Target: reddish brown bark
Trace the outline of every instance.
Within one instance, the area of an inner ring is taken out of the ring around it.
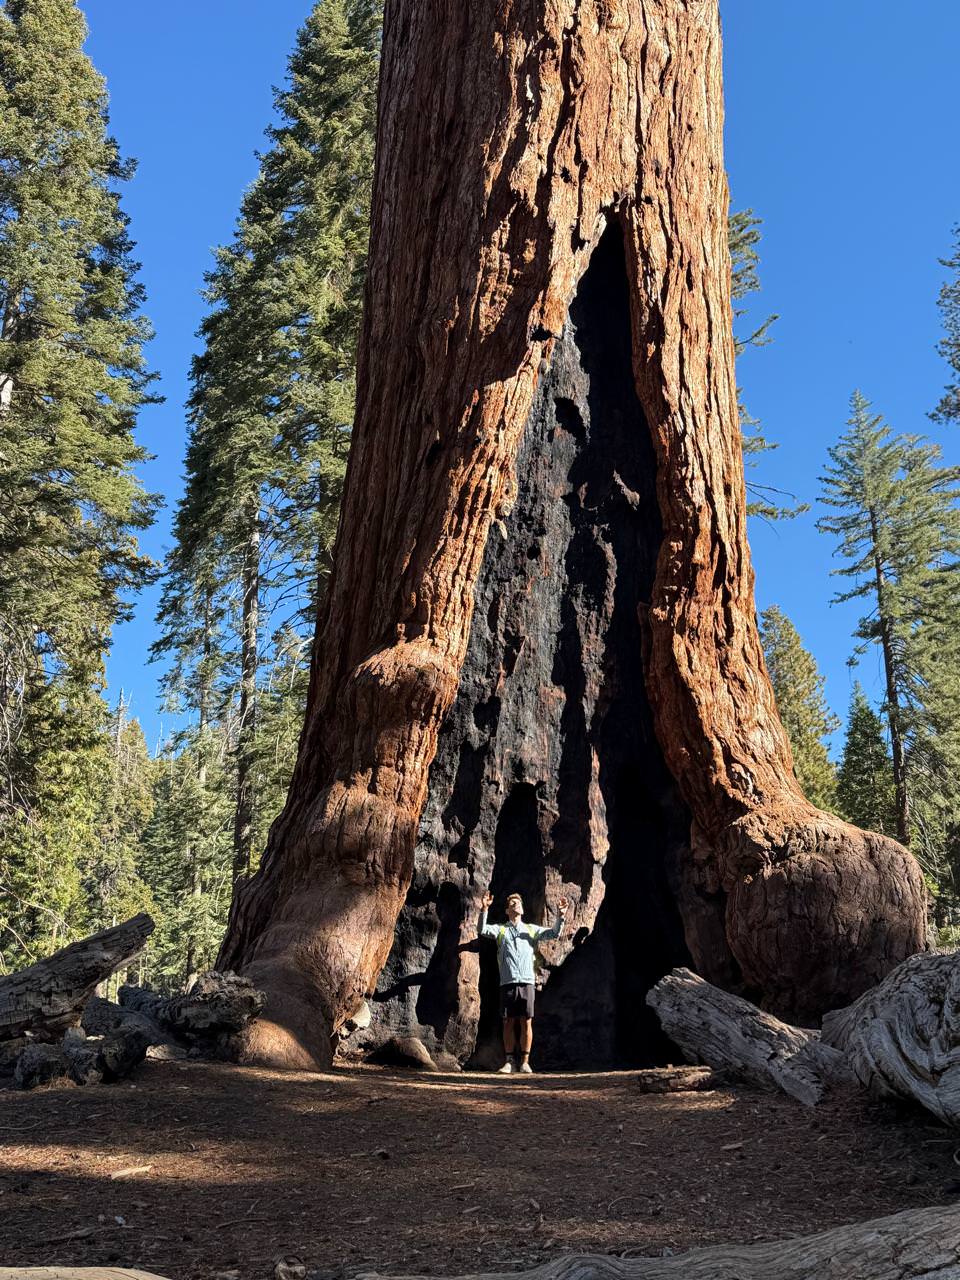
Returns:
[[[469,636],[474,589],[492,524],[513,502],[516,455],[542,367],[563,328],[574,293],[605,225],[619,221],[625,245],[637,394],[653,438],[663,535],[652,599],[643,603],[647,683],[663,756],[693,816],[693,846],[678,898],[688,945],[704,977],[745,984],[779,1007],[809,1014],[830,1004],[838,987],[866,986],[923,943],[923,890],[916,864],[893,841],[858,831],[813,809],[799,791],[764,667],[755,623],[734,376],[723,159],[719,21],[716,0],[417,0],[387,0],[371,249],[358,378],[358,412],[329,595],[318,630],[307,719],[288,802],[274,829],[261,871],[238,895],[219,964],[242,968],[270,1000],[245,1045],[249,1057],[291,1065],[330,1060],[329,1036],[372,989],[387,955],[411,876],[415,838],[441,722],[454,700]]]

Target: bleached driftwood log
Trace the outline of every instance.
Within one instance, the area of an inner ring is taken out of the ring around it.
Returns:
[[[138,1270],[110,1267],[72,1267],[50,1266],[52,1267],[14,1268],[0,1267],[0,1280],[165,1280],[164,1277]]]
[[[78,1022],[83,1005],[100,982],[140,953],[154,928],[154,922],[145,912],[130,920],[70,945],[44,960],[0,979],[0,1040],[14,1039],[28,1030],[54,1036]]]
[[[920,1104],[944,1123],[960,1127],[960,953],[948,954],[920,954],[905,960],[882,982],[850,1005],[823,1017],[823,1043],[841,1051],[857,1080],[875,1097],[883,1099],[906,1099]]]
[[[836,1228],[816,1235],[759,1244],[717,1246],[667,1258],[621,1258],[599,1255],[576,1255],[554,1260],[524,1274],[527,1280],[922,1280],[960,1280],[960,1215],[955,1208],[937,1207],[904,1212],[893,1216]],[[508,1280],[507,1274],[489,1273],[483,1276],[463,1276],[459,1280]],[[393,1277],[389,1280],[424,1280],[421,1277]],[[374,1271],[356,1277],[364,1280],[378,1275]]]
[[[775,1086],[808,1105],[818,1104],[829,1084],[844,1077],[843,1055],[837,1050],[822,1044],[818,1032],[792,1026],[764,1012],[747,1001],[723,991],[684,968],[676,968],[647,994],[646,1002],[656,1010],[665,1031],[689,1059],[768,1089]]]

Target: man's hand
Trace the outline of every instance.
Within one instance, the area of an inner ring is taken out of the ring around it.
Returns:
[[[481,908],[487,911],[493,903],[494,897],[490,892],[484,894],[481,900]]]
[[[570,900],[565,896],[563,896],[558,899],[558,911],[565,916],[570,906]]]

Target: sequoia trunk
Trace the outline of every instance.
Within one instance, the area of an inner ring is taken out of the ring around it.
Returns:
[[[238,890],[219,966],[242,967],[270,1001],[244,1043],[248,1057],[289,1065],[329,1061],[331,1036],[373,990],[394,941],[395,1002],[433,975],[407,1014],[436,1051],[462,1058],[481,1020],[477,956],[468,949],[481,893],[518,883],[541,909],[565,891],[576,899],[573,938],[554,946],[546,1001],[582,1007],[585,993],[617,1022],[619,983],[640,1010],[639,989],[687,957],[701,974],[800,1019],[850,999],[923,944],[923,888],[916,865],[899,845],[816,811],[800,793],[763,665],[748,557],[729,289],[717,0],[438,0],[386,2],[372,233],[353,441],[331,583],[318,628],[307,717],[291,789],[257,876]],[[412,878],[422,813],[417,889],[396,929]]]

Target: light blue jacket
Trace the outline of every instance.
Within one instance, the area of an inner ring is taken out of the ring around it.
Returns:
[[[564,917],[558,909],[554,926],[547,927],[521,921],[517,926],[509,923],[493,925],[487,923],[487,910],[482,909],[479,917],[478,936],[496,940],[500,978],[500,985],[535,984],[534,954],[539,942],[560,938],[564,924]]]

